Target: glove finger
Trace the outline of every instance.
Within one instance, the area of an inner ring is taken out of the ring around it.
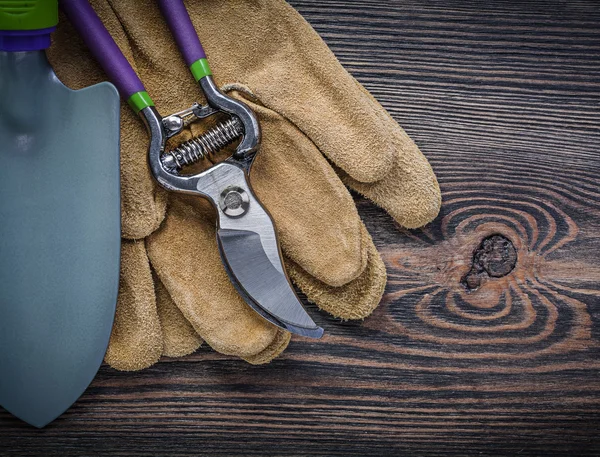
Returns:
[[[105,361],[113,368],[123,371],[136,371],[149,367],[158,361],[163,351],[163,342],[160,322],[156,306],[155,294],[151,271],[143,241],[129,241],[123,240],[121,251],[121,264],[120,285],[115,320]]]
[[[194,329],[174,303],[167,291],[156,275],[154,275],[154,279],[156,294],[157,307],[163,335],[163,350],[162,355],[169,357],[182,357],[194,353],[201,346],[202,341]]]
[[[122,236],[129,239],[142,239],[157,228],[163,219],[166,205],[165,192],[156,185],[147,166],[148,135],[142,123],[123,100],[121,107],[121,184]],[[65,16],[61,15],[58,28],[53,35],[53,44],[47,51],[48,57],[59,79],[70,88],[79,89],[107,80],[107,78]],[[134,66],[133,53],[125,32],[111,8],[104,0],[95,0],[90,2],[127,58]]]
[[[207,201],[192,197],[195,207],[185,204],[186,197],[171,198],[168,214],[161,228],[147,239],[147,250],[153,267],[174,302],[202,339],[218,352],[250,359],[270,360],[281,352],[282,348],[289,340],[289,335],[261,318],[241,298],[232,285],[222,264],[216,241],[214,211]],[[204,211],[197,210],[200,204],[204,204]],[[282,344],[272,345],[277,340],[283,340]]]
[[[361,222],[352,197],[329,163],[311,141],[291,123],[280,115],[252,100],[247,88],[236,86],[237,91],[230,94],[249,105],[258,115],[262,130],[262,143],[251,171],[250,177],[254,191],[273,217],[283,252],[309,274],[330,286],[341,286],[360,276],[366,266],[367,252],[361,236]]]
[[[346,320],[363,319],[370,315],[379,304],[383,295],[387,279],[386,268],[366,228],[362,225],[362,232],[368,251],[368,258],[367,267],[361,275],[351,282],[341,287],[331,287],[319,281],[305,271],[292,261],[286,261],[288,273],[293,281],[302,291],[312,303],[316,304],[321,309],[338,318]]]
[[[243,357],[244,360],[253,365],[258,365],[267,364],[280,355],[287,347],[290,341],[291,337],[290,333],[279,330],[272,342],[266,349],[256,355]]]
[[[340,177],[345,184],[366,197],[385,210],[402,226],[410,229],[419,228],[433,221],[439,213],[441,206],[441,195],[438,183],[427,161],[418,161],[423,156],[409,137],[405,137],[407,142],[412,143],[412,150],[405,153],[389,175],[385,178],[375,183],[362,183],[353,179],[343,171],[339,170]]]
[[[288,119],[307,135],[328,158],[360,182],[371,182],[384,178],[397,157],[388,138],[381,134],[381,119],[354,84],[353,79],[313,28],[287,2],[270,0],[247,0],[236,2],[193,2],[189,4],[193,21],[199,31],[218,82],[235,81],[250,87],[263,104]],[[207,24],[202,21],[208,15],[214,19]]]
[[[417,228],[425,225],[433,220],[439,213],[441,206],[441,192],[435,175],[429,163],[417,146],[401,127],[396,126],[390,135],[398,153],[398,160],[388,175],[379,181],[371,183],[364,183],[356,180],[342,170],[338,169],[339,174],[345,184],[371,200],[384,209],[402,226],[408,228]],[[357,82],[360,89],[376,104],[378,102]],[[382,111],[382,115],[392,119],[387,112]]]

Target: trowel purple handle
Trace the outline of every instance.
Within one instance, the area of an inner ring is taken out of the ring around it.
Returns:
[[[118,89],[123,99],[130,101],[135,94],[146,93],[143,84],[87,0],[60,0],[60,6],[104,70]]]
[[[201,59],[205,59],[206,55],[184,4],[183,0],[158,0],[158,4],[163,16],[177,43],[179,49],[182,54],[187,65],[190,66],[195,62]]]

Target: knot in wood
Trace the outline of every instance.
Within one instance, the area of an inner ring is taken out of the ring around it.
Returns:
[[[484,239],[479,246],[474,252],[472,266],[470,270],[463,278],[461,282],[466,289],[470,291],[477,290],[481,285],[486,277],[497,278],[504,277],[514,270],[517,260],[517,252],[512,242],[507,238],[501,235],[493,235]]]

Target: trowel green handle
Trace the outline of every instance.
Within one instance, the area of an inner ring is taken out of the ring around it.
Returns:
[[[163,16],[175,39],[179,49],[182,54],[196,81],[200,81],[204,77],[212,75],[205,53],[186,8],[182,0],[158,0],[158,4]]]
[[[126,100],[136,113],[147,107],[155,105],[146,91],[143,84],[87,0],[60,0],[59,4],[90,50],[119,91],[122,98]]]
[[[0,51],[11,52],[25,52],[42,50],[50,47],[51,41],[50,35],[54,30],[58,22],[58,9],[57,0],[32,1],[28,0],[0,0]]]

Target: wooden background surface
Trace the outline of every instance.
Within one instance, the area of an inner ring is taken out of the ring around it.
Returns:
[[[43,431],[34,430],[0,411],[0,455],[402,455],[600,455],[600,147],[600,5],[595,1],[331,0],[295,0],[291,2],[315,26],[349,70],[368,87],[419,144],[438,174],[445,202],[439,219],[422,231],[400,231],[388,216],[359,198],[360,211],[385,258],[391,278],[382,307],[363,324],[342,324],[319,315],[329,334],[320,342],[295,340],[284,356],[268,366],[256,367],[202,349],[192,357],[163,363],[139,374],[121,374],[104,367],[90,389],[68,413]]]

